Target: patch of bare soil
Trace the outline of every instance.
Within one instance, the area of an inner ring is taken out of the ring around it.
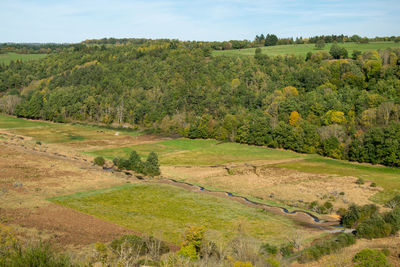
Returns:
[[[25,208],[0,210],[0,213],[7,218],[7,223],[13,225],[17,225],[24,228],[31,228],[50,233],[50,240],[57,244],[64,245],[83,246],[97,242],[109,242],[116,238],[126,234],[140,234],[129,229],[110,223],[89,215],[55,204],[48,205],[32,209]]]

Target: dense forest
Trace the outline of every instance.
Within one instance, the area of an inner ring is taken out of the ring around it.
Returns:
[[[333,53],[319,51],[305,57],[287,56],[270,57],[257,51],[254,57],[211,56],[211,43],[181,42],[174,40],[147,40],[134,43],[99,45],[82,44],[50,54],[44,59],[26,62],[13,62],[8,65],[0,65],[0,111],[23,117],[49,120],[58,122],[81,121],[111,124],[128,124],[152,130],[156,133],[177,134],[190,138],[209,138],[286,149],[307,153],[315,153],[334,158],[400,167],[400,50],[370,51],[362,54],[356,53],[348,58],[344,55],[336,58]]]

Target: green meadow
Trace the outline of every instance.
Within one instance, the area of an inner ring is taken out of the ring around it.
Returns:
[[[222,164],[234,162],[243,162],[255,160],[265,160],[284,159],[300,157],[302,155],[288,151],[271,149],[263,147],[251,146],[242,144],[226,142],[222,142],[214,140],[195,140],[183,138],[163,141],[150,144],[137,145],[129,147],[115,148],[92,151],[87,153],[94,156],[102,156],[111,160],[115,157],[128,157],[131,151],[135,150],[144,158],[152,151],[156,152],[159,156],[161,165],[168,165],[172,166],[181,165],[196,166]]]
[[[251,208],[231,200],[204,194],[195,193],[169,185],[157,184],[131,184],[102,190],[86,192],[50,199],[52,202],[63,205],[125,227],[148,234],[161,234],[164,240],[177,244],[181,242],[182,235],[186,228],[193,225],[202,226],[222,237],[226,240],[234,237],[240,224],[250,236],[265,241],[278,244],[297,229],[301,229],[306,238],[311,236],[305,230],[286,217],[275,215]]]
[[[265,47],[261,47],[262,53],[268,55],[272,56],[283,55],[290,55],[305,56],[309,52],[325,51],[329,52],[329,50],[332,44],[326,44],[325,48],[321,50],[315,49],[315,44],[296,44],[292,45],[281,45]],[[400,48],[400,43],[390,42],[373,42],[366,44],[362,44],[350,42],[351,43],[347,43],[339,44],[339,46],[344,47],[348,50],[350,57],[354,50],[358,50],[364,52],[371,50],[375,50],[391,48]],[[250,48],[246,49],[228,50],[217,51],[213,51],[213,55],[242,56],[254,56],[256,48]]]
[[[0,115],[0,129],[6,129],[23,128],[32,127],[51,126],[56,124],[40,121],[36,121],[19,118],[14,117],[1,114]]]
[[[362,164],[326,158],[318,155],[307,155],[284,150],[272,149],[268,148],[235,143],[224,143],[214,140],[194,140],[182,138],[170,140],[162,141],[150,144],[138,145],[127,147],[114,148],[91,151],[86,153],[93,156],[102,156],[110,160],[116,157],[128,157],[132,150],[137,151],[144,160],[149,152],[153,151],[159,154],[160,164],[166,166],[205,166],[232,163],[243,163],[258,160],[302,159],[284,163],[274,164],[275,167],[290,169],[308,173],[331,174],[345,176],[352,176],[375,182],[380,187],[385,190],[373,196],[372,200],[379,203],[383,203],[398,193],[400,193],[400,169],[381,166],[376,166],[369,164]]]
[[[0,54],[0,65],[1,63],[5,64],[9,64],[12,61],[23,60],[21,61],[35,60],[43,58],[47,56],[47,54],[24,54],[10,53],[6,53],[4,54]]]

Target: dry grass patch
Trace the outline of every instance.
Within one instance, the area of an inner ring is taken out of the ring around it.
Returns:
[[[300,205],[305,202],[311,202],[316,200],[325,201],[329,200],[333,203],[335,208],[346,207],[351,203],[362,204],[371,203],[370,197],[380,190],[379,188],[372,188],[367,184],[358,186],[355,182],[357,178],[344,176],[307,173],[287,169],[277,168],[272,166],[256,167],[241,166],[234,168],[226,169],[222,167],[218,168],[194,167],[195,168],[175,167],[162,167],[162,171],[164,175],[189,182],[253,197],[280,202],[293,205]]]

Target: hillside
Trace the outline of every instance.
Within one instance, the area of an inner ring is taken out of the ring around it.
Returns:
[[[141,45],[131,45],[102,47],[94,46],[82,46],[50,55],[41,60],[17,63],[1,67],[0,90],[5,94],[1,101],[1,109],[7,113],[29,118],[50,120],[59,122],[82,121],[110,124],[127,124],[165,134],[177,134],[191,138],[211,138],[220,140],[288,149],[304,153],[316,153],[334,158],[394,166],[400,166],[400,116],[399,49],[373,50],[365,52],[355,59],[333,59],[326,53],[316,53],[308,60],[297,56],[271,57],[264,54],[246,58],[210,56],[209,50],[200,43],[185,43],[161,41],[150,41]]]

